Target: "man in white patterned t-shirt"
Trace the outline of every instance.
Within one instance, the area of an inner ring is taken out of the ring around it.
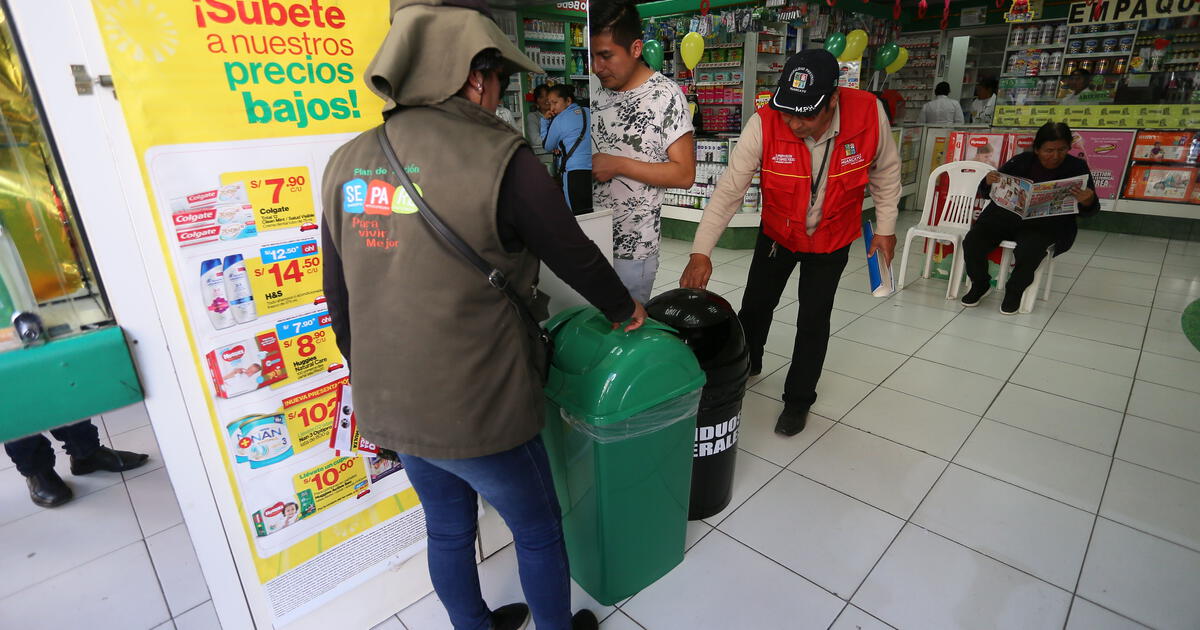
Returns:
[[[679,86],[641,61],[643,41],[640,18],[633,0],[601,0],[590,3],[590,39],[593,70],[603,86],[593,97],[592,141],[596,152],[592,163],[594,208],[613,210],[614,268],[636,300],[648,301],[658,266],[661,231],[660,211],[666,188],[691,188],[695,177],[695,156],[690,108]]]

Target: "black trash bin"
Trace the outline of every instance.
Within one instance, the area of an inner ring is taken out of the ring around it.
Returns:
[[[708,379],[702,392],[697,421],[689,515],[689,520],[703,519],[721,512],[731,501],[741,408],[750,369],[748,349],[741,325],[732,306],[721,296],[704,290],[678,289],[659,295],[644,306],[651,317],[678,330],[681,337],[694,353]]]

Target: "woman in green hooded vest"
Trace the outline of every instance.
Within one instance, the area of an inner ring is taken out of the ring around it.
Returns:
[[[569,575],[558,504],[540,431],[542,422],[544,352],[506,296],[429,227],[396,173],[375,129],[347,143],[332,156],[324,174],[322,226],[325,292],[338,346],[351,368],[356,417],[362,437],[398,454],[426,513],[430,578],[456,630],[523,629],[531,614],[539,630],[596,629],[598,621],[588,610],[571,616]],[[555,184],[522,137],[493,114],[511,72],[541,70],[509,41],[479,0],[392,0],[392,26],[365,75],[370,89],[384,99],[385,139],[427,206],[491,267],[501,272],[526,306],[536,311],[538,270],[543,262],[615,323],[632,330],[643,323],[646,311],[632,299],[599,249],[582,233]],[[513,532],[522,588],[530,605],[512,604],[492,610],[482,598],[475,560],[478,496],[495,508]]]

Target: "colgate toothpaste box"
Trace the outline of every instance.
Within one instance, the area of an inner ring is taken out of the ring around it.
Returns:
[[[277,337],[274,331],[259,333],[252,339],[238,342],[220,347],[207,353],[206,358],[211,378],[218,396],[226,399],[254,391],[286,379],[287,375]]]
[[[254,207],[248,202],[243,184],[239,182],[210,190],[172,199],[170,203],[172,223],[176,231],[177,241],[182,247],[221,240],[226,241],[257,236]]]
[[[180,197],[172,198],[171,203],[172,212],[203,208],[226,204],[248,204],[249,202],[243,182],[236,182],[213,189],[203,191]]]

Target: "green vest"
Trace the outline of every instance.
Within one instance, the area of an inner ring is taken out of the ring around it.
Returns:
[[[503,452],[534,438],[542,426],[542,391],[537,369],[542,354],[509,301],[428,226],[392,172],[372,129],[344,145],[331,158],[323,178],[323,217],[341,258],[349,300],[352,378],[357,421],[363,437],[387,449],[428,458],[467,458]],[[497,230],[497,201],[504,172],[523,139],[491,113],[462,98],[453,97],[435,106],[401,108],[386,121],[386,129],[401,162],[429,205],[463,240],[504,273],[521,295],[533,300],[540,262],[526,250],[515,254],[504,251]]]

